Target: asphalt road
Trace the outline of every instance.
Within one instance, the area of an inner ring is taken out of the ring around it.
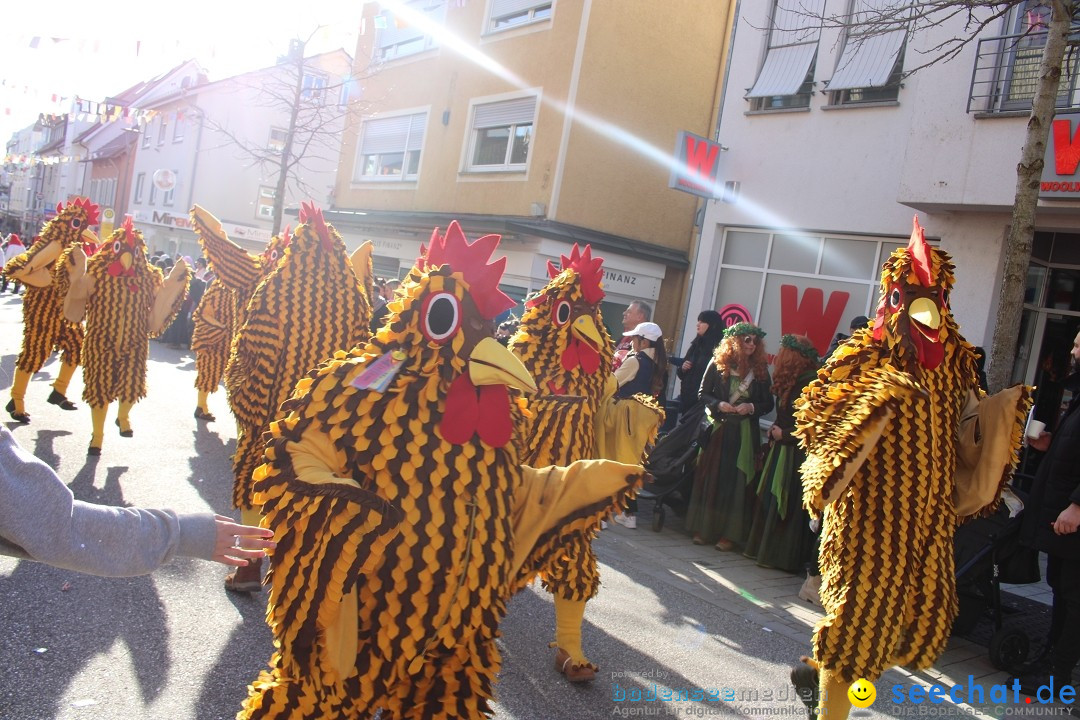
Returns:
[[[0,718],[209,719],[234,717],[250,683],[272,655],[271,636],[264,622],[265,595],[237,596],[222,590],[223,566],[195,560],[177,560],[149,576],[132,579],[97,578],[8,557],[0,560]],[[552,668],[553,607],[548,595],[536,585],[516,597],[502,626],[503,667],[497,689],[497,719],[506,720],[631,717],[806,717],[787,680],[789,663],[810,647],[762,627],[752,603],[721,585],[699,585],[687,593],[686,573],[653,555],[637,557],[628,541],[634,531],[617,528],[602,533],[596,544],[604,585],[599,597],[587,606],[585,649],[602,667],[598,680],[583,686],[570,686]],[[222,391],[210,397],[217,422],[201,423],[193,418],[195,399],[193,354],[151,342],[148,395],[132,412],[134,438],[123,439],[114,431],[112,407],[102,456],[87,458],[91,414],[81,399],[81,372],[67,393],[80,407],[69,413],[44,402],[59,365],[54,357],[34,379],[26,397],[32,424],[23,426],[0,417],[22,445],[53,466],[79,499],[92,502],[230,513],[230,459],[236,433]],[[5,404],[21,337],[21,302],[5,293],[0,296],[0,396]],[[648,700],[650,689],[664,689],[738,692],[742,699],[695,702]]]

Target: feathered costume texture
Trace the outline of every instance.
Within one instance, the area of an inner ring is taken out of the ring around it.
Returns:
[[[482,718],[488,713],[500,657],[495,641],[508,597],[531,579],[572,536],[588,531],[637,485],[639,468],[599,460],[537,471],[522,467],[514,435],[519,405],[511,400],[507,388],[536,389],[520,361],[493,339],[493,318],[513,304],[497,287],[506,259],[488,263],[499,236],[486,236],[469,245],[456,222],[442,236],[437,233],[391,303],[387,321],[367,346],[340,353],[302,380],[272,426],[265,463],[256,470],[256,497],[279,544],[271,556],[269,619],[277,648],[270,669],[255,682],[240,718],[371,718],[380,707],[382,718]]]
[[[371,309],[363,278],[357,276],[340,234],[324,222],[321,211],[305,202],[300,215],[300,225],[277,246],[269,249],[271,255],[258,263],[245,262],[247,255],[222,258],[212,247],[231,243],[220,232],[220,224],[196,205],[191,214],[216,274],[224,266],[224,275],[253,277],[252,269],[273,265],[242,310],[225,379],[229,401],[239,429],[234,463],[234,506],[241,508],[252,507],[251,474],[262,456],[263,434],[296,383],[307,371],[330,358],[336,350],[351,348],[367,339]],[[273,256],[282,247],[280,260]]]
[[[147,261],[143,237],[128,218],[87,261],[80,247],[73,248],[67,265],[71,284],[65,300],[64,313],[70,321],[86,320],[86,334],[83,351],[84,383],[83,398],[96,414],[91,448],[100,449],[105,407],[118,399],[121,404],[119,421],[122,433],[130,434],[126,413],[132,404],[146,396],[146,373],[150,339],[161,334],[177,315],[187,292],[190,273],[186,263],[178,261],[167,279],[163,279],[163,273]]]
[[[192,316],[193,324],[191,348],[195,355],[196,374],[195,388],[204,393],[216,392],[224,376],[236,325],[237,307],[237,296],[231,289],[215,277],[209,284]]]
[[[23,395],[30,377],[42,368],[51,353],[58,350],[61,354],[61,364],[67,368],[62,389],[56,388],[61,396],[66,392],[67,382],[80,362],[83,339],[82,323],[73,323],[64,318],[63,303],[68,287],[67,260],[72,248],[81,244],[89,255],[96,249],[97,237],[88,228],[98,222],[98,206],[83,198],[78,198],[65,205],[57,205],[57,216],[44,224],[40,234],[24,252],[8,260],[3,269],[4,274],[26,286],[23,302],[23,341],[21,351],[16,361],[17,376],[12,387],[12,402],[8,412],[24,414]]]
[[[805,507],[813,516],[823,516],[820,561],[822,579],[821,598],[827,614],[814,630],[814,659],[819,667],[829,718],[847,716],[846,687],[859,677],[874,681],[893,664],[924,668],[936,661],[945,647],[956,612],[953,535],[962,517],[991,510],[999,501],[1001,489],[1014,469],[1029,401],[1028,388],[1018,385],[990,398],[980,398],[973,349],[960,334],[947,302],[955,271],[948,254],[928,246],[916,219],[910,245],[893,253],[881,272],[881,300],[873,328],[860,330],[838,348],[796,404],[796,432],[808,456],[802,468]],[[977,419],[981,436],[976,448],[973,425]]]

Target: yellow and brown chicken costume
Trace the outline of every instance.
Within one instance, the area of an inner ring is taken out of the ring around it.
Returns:
[[[849,711],[847,687],[860,677],[872,682],[894,664],[925,669],[944,651],[956,612],[953,537],[959,521],[994,508],[1015,466],[1029,400],[1028,387],[1016,386],[987,399],[979,392],[973,348],[963,339],[947,304],[955,269],[947,253],[928,245],[917,219],[908,247],[895,251],[883,267],[880,302],[873,327],[858,331],[834,353],[796,403],[796,433],[808,456],[801,469],[806,510],[822,520],[820,559],[822,581],[821,598],[826,614],[814,630],[812,665],[819,670],[820,708],[828,718],[846,718]],[[798,668],[792,673],[796,685],[809,685],[807,672]]]
[[[298,380],[311,369],[330,358],[335,351],[352,347],[368,338],[371,309],[362,274],[358,273],[339,233],[323,220],[322,211],[304,202],[295,233],[285,236],[280,260],[268,259],[274,266],[258,285],[241,314],[225,379],[230,403],[238,425],[237,446],[233,461],[234,483],[233,501],[247,524],[257,524],[258,516],[252,501],[252,473],[263,454],[263,434]],[[258,581],[259,563],[251,563],[226,580],[228,588],[245,591]],[[206,247],[216,235],[207,231],[213,224],[200,212],[197,226]],[[218,259],[211,253],[211,264],[218,268]]]
[[[596,438],[597,415],[605,397],[615,391],[610,371],[614,346],[601,317],[600,304],[604,296],[602,259],[593,256],[589,245],[582,252],[575,243],[570,256],[561,256],[561,268],[548,262],[549,283],[528,301],[517,331],[507,345],[519,357],[538,386],[538,395],[530,400],[529,413],[522,418],[522,462],[532,467],[567,465],[577,460],[598,458]],[[586,602],[597,594],[600,583],[596,557],[587,533],[573,538],[571,551],[559,556],[542,574],[544,587],[554,594],[556,619],[556,667],[572,681],[592,680],[598,667],[587,660],[581,647],[581,628]]]
[[[168,277],[147,261],[143,237],[128,218],[88,260],[80,247],[73,248],[66,265],[70,281],[64,304],[65,315],[70,322],[86,321],[86,335],[83,349],[84,385],[83,398],[91,407],[93,428],[88,454],[100,455],[108,404],[119,400],[117,423],[122,437],[133,436],[129,415],[132,406],[147,394],[146,377],[150,338],[159,336],[174,319],[187,293],[190,272],[184,260],[178,261]]]
[[[16,365],[7,411],[17,422],[26,423],[31,421],[24,404],[26,391],[32,375],[40,370],[54,350],[61,352],[61,366],[47,401],[66,410],[73,410],[77,407],[66,396],[68,385],[80,361],[83,338],[83,325],[64,319],[63,302],[68,289],[67,258],[74,247],[82,245],[88,254],[96,249],[97,237],[89,228],[98,222],[98,207],[85,198],[77,198],[65,205],[58,203],[56,216],[44,224],[40,234],[24,252],[7,261],[3,268],[4,274],[26,286],[23,302],[23,343]]]
[[[191,348],[195,355],[196,374],[195,384],[198,394],[198,399],[195,414],[196,419],[212,421],[216,419],[209,410],[207,403],[209,394],[216,392],[224,377],[236,326],[237,308],[237,294],[215,277],[209,283],[198,305],[192,315],[193,325]]]
[[[469,244],[455,221],[444,235],[436,233],[390,305],[388,320],[367,345],[342,353],[304,378],[272,427],[264,464],[255,472],[257,497],[279,544],[271,556],[269,620],[277,648],[268,671],[254,683],[240,718],[372,718],[381,707],[381,719],[486,717],[501,656],[495,642],[508,598],[563,549],[571,536],[588,531],[635,488],[641,468],[604,461],[585,461],[566,468],[529,469],[521,465],[514,417],[522,411],[507,389],[536,389],[521,362],[493,339],[493,319],[514,304],[498,287],[506,259],[489,262],[499,236],[486,236]]]

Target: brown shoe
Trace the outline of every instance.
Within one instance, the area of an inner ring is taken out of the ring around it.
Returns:
[[[194,412],[194,416],[196,419],[208,421],[215,421],[216,417],[208,411],[206,411],[201,408],[197,407]]]
[[[701,535],[695,533],[692,538],[692,543],[695,545],[704,545],[705,542]]]
[[[565,675],[567,680],[574,683],[592,681],[595,677],[597,667],[591,663],[587,663],[583,665],[575,664],[567,652],[561,648],[556,648],[555,662],[555,666],[558,671]]]
[[[240,566],[233,572],[226,576],[224,583],[226,590],[238,593],[249,593],[261,591],[262,585],[262,564],[261,559],[248,560],[246,565]]]
[[[720,538],[714,546],[716,550],[726,552],[731,551],[734,547],[734,543],[726,538]]]

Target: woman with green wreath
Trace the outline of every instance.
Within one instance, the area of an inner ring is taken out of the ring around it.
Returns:
[[[770,448],[756,486],[758,503],[744,554],[762,566],[800,574],[813,555],[814,539],[809,526],[810,518],[802,506],[802,488],[799,467],[806,458],[792,434],[795,426],[793,405],[804,387],[815,378],[819,362],[817,351],[807,337],[787,334],[781,338],[781,348],[775,361],[772,390],[776,398],[776,419],[768,433]]]
[[[773,410],[774,403],[764,341],[765,332],[751,323],[741,322],[726,329],[702,380],[700,394],[706,401],[713,428],[704,450],[698,459],[686,519],[686,528],[692,533],[695,544],[715,543],[716,549],[726,551],[745,543],[748,538],[755,500],[751,484],[756,476],[756,461],[760,444],[759,418]]]

